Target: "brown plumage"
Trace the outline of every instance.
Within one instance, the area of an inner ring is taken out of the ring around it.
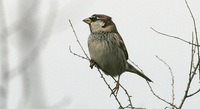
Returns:
[[[145,75],[139,71],[137,69],[127,62],[128,58],[128,53],[123,40],[119,33],[118,32],[116,27],[113,21],[112,22],[112,18],[106,15],[100,14],[95,14],[90,17],[83,20],[85,23],[89,24],[90,29],[91,33],[88,39],[88,46],[92,62],[91,66],[92,68],[92,65],[97,64],[100,69],[106,74],[114,77],[115,76],[119,76],[117,84],[115,88],[115,90],[119,91],[118,90],[119,86],[119,82],[120,76],[123,72],[128,71],[136,74],[142,77],[148,81],[151,82],[153,81],[150,79]]]

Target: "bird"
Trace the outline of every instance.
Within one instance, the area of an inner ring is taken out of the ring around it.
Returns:
[[[128,58],[129,59],[127,50],[123,40],[118,31],[115,24],[110,16],[103,14],[93,14],[93,15],[85,19],[82,21],[89,25],[90,30],[90,34],[88,38],[88,48],[90,56],[90,66],[92,69],[94,65],[98,65],[96,66],[101,69],[105,74],[114,77],[118,76],[117,84],[113,90],[113,92],[118,92],[120,83],[119,84],[121,74],[127,71],[128,72],[134,73],[140,76],[149,82],[152,82],[152,80],[138,70],[128,62]]]

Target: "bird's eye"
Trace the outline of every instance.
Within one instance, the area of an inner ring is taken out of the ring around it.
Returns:
[[[91,17],[90,19],[94,22],[99,19],[96,17]]]

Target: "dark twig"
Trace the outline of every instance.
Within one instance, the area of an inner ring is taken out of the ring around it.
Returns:
[[[196,22],[190,7],[189,6],[187,0],[185,0],[185,2],[190,14],[193,22],[194,29],[196,41],[196,44],[199,45],[198,38],[197,29]],[[197,49],[198,56],[198,60],[200,60],[200,52],[199,48],[200,46],[198,46]],[[199,80],[200,78],[200,65],[199,67]]]
[[[88,59],[89,59],[89,58],[81,44],[80,41],[79,41],[75,31],[73,26],[70,20],[69,21],[69,22],[71,26],[75,36],[77,41],[85,55]]]
[[[172,88],[172,105],[173,103],[172,108],[173,109],[174,109],[173,105],[174,105],[175,98],[174,87],[174,77],[171,67],[163,60],[157,56],[156,57],[167,66],[170,71],[171,75],[172,83],[171,82]]]
[[[194,62],[193,64],[194,60],[194,54],[195,50],[193,44],[192,44],[191,57],[190,69],[189,78],[191,78],[192,70],[193,66]],[[194,39],[193,34],[192,32],[192,43],[194,43]]]
[[[79,58],[85,59],[89,61],[91,60],[85,57],[75,53],[71,50],[71,46],[69,46],[70,53],[71,53],[76,56],[81,57]]]
[[[134,109],[134,108],[132,104],[131,97],[133,96],[130,96],[127,90],[120,84],[119,85],[124,91],[128,98],[128,100],[130,104],[129,105],[128,104],[129,108]],[[115,82],[117,82],[117,80],[113,77],[112,77]]]
[[[167,101],[159,96],[159,95],[156,94],[153,89],[149,82],[147,80],[147,83],[153,95],[162,101],[168,104],[177,109],[179,108],[177,106],[173,104],[168,101]],[[129,59],[130,62],[133,63],[143,74],[143,72],[139,66]]]
[[[189,75],[189,80],[187,86],[184,96],[180,104],[179,109],[181,109],[185,101],[188,96],[188,93],[192,82],[193,78],[196,73],[195,72],[197,71],[199,64],[200,61],[198,60],[197,64],[193,72],[192,73],[190,77]],[[198,90],[197,94],[199,92]]]
[[[179,109],[179,108],[175,106],[177,105],[174,105],[168,101],[167,101],[159,96],[159,95],[156,94],[151,86],[149,82],[147,82],[150,89],[154,96],[155,96],[162,101],[172,106],[177,109]]]
[[[190,69],[189,80],[187,86],[184,96],[180,104],[179,109],[181,109],[186,99],[187,98],[192,96],[198,93],[199,91],[200,93],[200,89],[193,93],[189,95],[188,94],[190,87],[191,84],[195,74],[196,74],[197,69],[199,69],[199,74],[200,74],[200,67],[199,63],[200,61],[199,46],[197,48],[198,60],[197,64],[194,68],[194,70],[193,72],[191,67]],[[197,29],[195,19],[191,10],[188,4],[187,0],[185,0],[186,5],[189,11],[193,22],[195,34],[196,42],[197,45],[199,45],[198,40]],[[196,49],[192,47],[192,55],[191,64],[193,63],[194,52],[193,51]],[[200,79],[200,75],[199,75],[199,79]],[[193,34],[192,37],[193,39]]]
[[[160,32],[151,27],[150,27],[152,30],[159,34],[169,37],[177,39],[189,44],[192,44],[199,47],[200,45],[198,44],[194,44],[179,37],[175,36],[169,35],[165,33]]]
[[[112,93],[112,91],[113,91],[109,84],[108,83],[105,79],[99,68],[97,68],[99,73],[100,73],[101,77],[104,81]],[[120,109],[124,109],[119,100],[117,97],[117,95],[113,93],[112,95],[114,96],[120,107]]]
[[[187,97],[190,97],[200,92],[200,89],[197,90],[197,91],[191,94],[187,95]]]

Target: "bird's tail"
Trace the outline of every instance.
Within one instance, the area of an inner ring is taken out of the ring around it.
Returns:
[[[154,82],[145,75],[138,70],[130,64],[127,62],[128,66],[127,64],[126,71],[128,71],[134,73],[142,77],[148,81],[150,82]]]

